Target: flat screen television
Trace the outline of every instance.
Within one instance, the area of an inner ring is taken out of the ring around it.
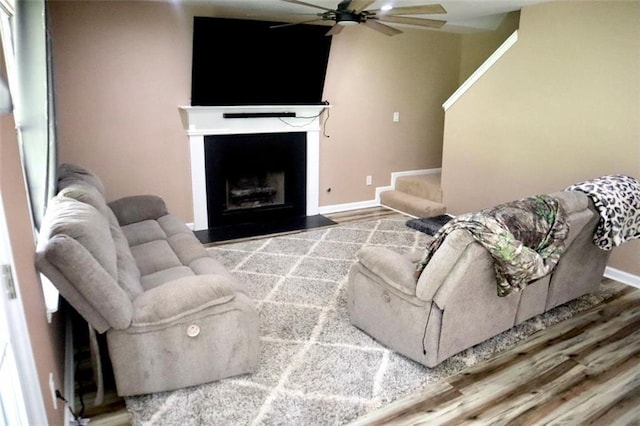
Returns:
[[[300,24],[277,28],[269,28],[280,23],[265,21],[202,17],[194,17],[191,99],[192,106],[269,105],[323,104],[322,96],[332,37],[324,35],[329,29],[322,25]]]

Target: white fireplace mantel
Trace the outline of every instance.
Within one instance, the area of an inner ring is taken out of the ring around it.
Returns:
[[[319,132],[321,128],[320,115],[330,105],[286,105],[284,106],[226,106],[222,107],[204,106],[178,106],[183,126],[188,136],[190,145],[192,188],[194,216],[194,229],[199,230],[211,228],[216,225],[208,223],[204,144],[205,136],[214,135],[269,133],[306,132],[307,154],[307,187],[306,214],[309,216],[319,214]],[[225,118],[224,114],[254,114],[268,114],[293,113],[296,117],[277,117]]]

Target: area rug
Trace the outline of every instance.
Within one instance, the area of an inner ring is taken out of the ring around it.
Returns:
[[[524,339],[532,334],[602,301],[607,294],[585,296],[521,324],[502,334],[452,357],[435,368],[429,369],[384,347],[350,324],[346,301],[347,274],[357,251],[364,246],[384,246],[399,252],[422,250],[431,237],[406,226],[407,216],[396,215],[370,221],[346,224],[304,232],[222,245],[208,249],[227,266],[238,279],[244,283],[259,309],[261,324],[261,361],[257,372],[203,385],[173,391],[125,398],[134,425],[336,425],[345,424],[373,410],[486,359]]]

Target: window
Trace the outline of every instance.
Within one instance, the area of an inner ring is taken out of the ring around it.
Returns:
[[[34,233],[34,240],[48,201],[55,193],[56,144],[55,137],[53,91],[46,27],[46,3],[42,0],[21,1],[16,4],[11,0],[0,0],[0,33],[7,75],[8,90],[0,94],[0,100],[7,100],[5,113],[13,112],[25,180]],[[41,276],[48,317],[58,309],[58,291],[48,280]]]

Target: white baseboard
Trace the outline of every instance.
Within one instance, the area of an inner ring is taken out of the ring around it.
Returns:
[[[638,288],[640,288],[640,276],[635,275],[610,267],[606,267],[604,274],[605,277],[609,278],[628,285]]]
[[[343,212],[354,210],[376,207],[380,205],[379,201],[373,200],[356,202],[350,203],[338,204],[327,206],[323,206],[319,207],[319,214],[327,214]]]
[[[429,174],[441,173],[442,168],[435,168],[431,169],[422,169],[397,172],[392,172],[390,180],[392,185],[375,188],[375,198],[372,200],[350,203],[339,204],[319,207],[319,214],[325,214],[336,213],[354,210],[380,206],[380,193],[394,189],[397,178],[403,176],[407,176]]]
[[[391,187],[395,188],[395,184],[398,177],[405,176],[412,176],[417,175],[432,174],[441,173],[442,169],[440,168],[434,168],[430,169],[422,169],[406,171],[398,172],[391,172]]]
[[[395,189],[397,177],[411,176],[415,176],[420,175],[441,173],[442,169],[440,168],[433,168],[431,169],[421,169],[408,171],[396,172],[391,173],[391,185],[389,186],[376,188],[376,201],[380,204],[380,193],[389,190]]]
[[[391,185],[393,186],[376,187],[375,192],[375,200],[378,204],[379,205],[381,203],[380,198],[380,194],[385,191],[395,190],[395,185]]]

